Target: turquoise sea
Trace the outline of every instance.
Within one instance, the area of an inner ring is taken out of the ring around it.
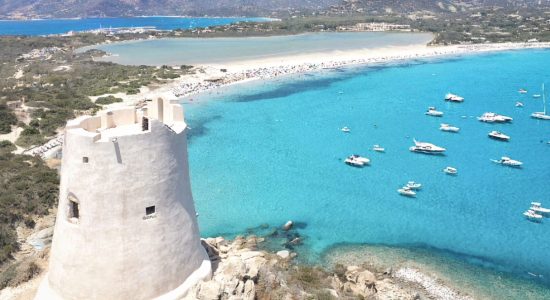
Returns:
[[[191,29],[199,27],[204,27],[228,24],[243,21],[264,21],[270,19],[262,18],[199,18],[153,16],[151,17],[102,18],[70,19],[52,19],[30,20],[0,20],[0,35],[45,35],[66,33],[70,31],[83,31],[111,27],[115,28],[122,27],[142,27],[149,26],[154,27],[159,30],[186,29]]]
[[[299,231],[304,237],[308,250],[320,257],[325,250],[342,243],[376,244],[423,249],[428,252],[448,254],[462,261],[504,272],[544,285],[550,284],[550,218],[538,224],[525,220],[522,215],[532,201],[537,200],[550,207],[550,126],[550,122],[531,119],[528,115],[542,109],[542,100],[531,95],[540,94],[543,81],[550,87],[550,50],[527,50],[344,69],[292,76],[270,81],[236,85],[183,101],[190,130],[189,160],[193,188],[202,236],[233,235],[264,223],[277,226],[290,219],[300,223]],[[446,156],[430,156],[409,152],[414,138],[448,148]],[[512,124],[485,124],[474,118],[490,111],[514,117]],[[401,197],[396,190],[411,179],[423,184],[423,188],[414,199]],[[346,166],[342,160],[353,152],[371,158],[371,166],[360,169]],[[505,155],[523,161],[523,169],[513,169],[494,164],[489,160]],[[490,130],[499,130],[511,136],[509,143],[491,140],[486,136]],[[442,100],[447,91],[465,96],[465,103],[448,103]],[[446,114],[442,119],[424,115],[427,106],[435,106]],[[462,128],[458,134],[439,131],[440,123],[448,123]],[[447,166],[457,167],[459,174],[453,177],[441,172]],[[375,143],[386,147],[386,153],[377,153],[370,150]],[[349,135],[339,131],[344,125],[351,128]],[[529,94],[518,94],[518,88],[526,88]],[[523,108],[514,107],[517,100],[526,104]]]

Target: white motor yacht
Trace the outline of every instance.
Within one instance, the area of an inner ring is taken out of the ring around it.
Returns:
[[[488,135],[490,138],[503,141],[508,141],[510,140],[510,136],[506,135],[501,132],[497,131],[491,131]]]
[[[545,216],[550,216],[550,209],[542,207],[540,202],[531,202],[531,205],[530,210],[532,210],[536,213]]]
[[[518,101],[519,102],[516,102],[515,106],[518,107],[522,107],[525,105],[523,103]]]
[[[499,160],[493,160],[495,159],[490,160],[492,161],[499,164],[512,167],[521,167],[523,163],[520,161],[514,160],[508,157],[504,156]]]
[[[400,189],[397,190],[399,194],[403,195],[404,196],[410,197],[414,197],[416,196],[416,192],[415,192],[411,189],[405,186]]]
[[[456,133],[459,132],[460,128],[447,124],[440,124],[440,128],[439,128],[441,131],[450,132]]]
[[[381,147],[381,146],[377,144],[375,145],[374,145],[372,150],[378,152],[385,152],[385,148]]]
[[[350,156],[345,159],[345,163],[351,166],[359,167],[363,167],[371,162],[370,161],[368,158],[365,158],[355,154]]]
[[[526,94],[528,91],[522,88],[521,89],[520,88],[518,92],[521,94]]]
[[[447,167],[443,170],[446,174],[453,175],[457,175],[458,172],[457,169],[449,166]]]
[[[421,189],[422,185],[419,183],[417,183],[413,181],[408,181],[406,185],[405,186],[405,187],[410,189],[413,190],[417,190]]]
[[[464,100],[464,98],[455,94],[449,93],[447,93],[445,97],[446,102],[447,101],[456,102],[463,102]]]
[[[423,153],[430,154],[440,154],[445,153],[446,149],[430,143],[424,142],[419,142],[414,139],[413,140],[415,144],[415,145],[409,148],[410,151]]]
[[[431,116],[438,117],[442,117],[444,113],[440,111],[439,111],[434,107],[429,107],[425,114]]]
[[[490,123],[503,123],[510,122],[514,119],[512,118],[507,116],[501,115],[491,112],[486,112],[481,116],[477,118],[480,121]]]
[[[528,210],[523,213],[524,217],[530,221],[535,222],[542,222],[543,216],[539,214],[532,210]]]
[[[350,128],[346,127],[342,127],[344,128],[341,128],[341,131],[345,133],[349,133],[351,131]]]

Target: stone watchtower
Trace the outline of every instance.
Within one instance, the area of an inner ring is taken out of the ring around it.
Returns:
[[[62,164],[59,206],[51,251],[49,270],[38,291],[35,299],[177,299],[183,296],[195,283],[210,276],[211,272],[210,262],[200,240],[188,169],[186,127],[181,106],[159,99],[149,103],[145,109],[126,108],[103,111],[96,116],[85,116],[69,121],[66,125]]]

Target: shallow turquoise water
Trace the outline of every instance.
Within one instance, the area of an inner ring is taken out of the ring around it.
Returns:
[[[325,32],[294,35],[262,37],[202,38],[186,38],[160,39],[124,42],[91,46],[80,49],[82,51],[92,48],[102,50],[115,55],[102,58],[100,60],[129,65],[195,65],[259,59],[278,56],[289,56],[310,53],[377,48],[395,46],[424,45],[434,38],[431,33],[365,32]]]
[[[185,102],[187,123],[191,126],[189,153],[192,184],[202,235],[233,234],[263,223],[278,225],[289,219],[306,223],[306,227],[299,231],[306,236],[306,245],[318,253],[337,243],[371,243],[431,247],[452,252],[471,262],[524,275],[530,272],[543,275],[543,281],[550,277],[550,218],[539,225],[526,221],[521,214],[533,200],[541,200],[544,206],[550,206],[550,138],[550,121],[537,121],[529,117],[529,113],[541,110],[542,101],[530,96],[539,92],[542,81],[550,85],[550,50],[510,52],[427,62],[412,62],[400,65],[344,70],[296,76],[269,82],[239,85]],[[438,157],[411,153],[412,137],[447,147],[447,156]],[[488,110],[514,117],[513,124],[495,125],[481,123],[474,118]],[[409,180],[419,181],[424,187],[415,199],[400,197],[395,190]],[[371,158],[371,166],[361,169],[347,167],[341,159],[354,152]],[[512,169],[493,164],[489,159],[507,155],[524,162],[524,169]],[[486,135],[492,130],[499,130],[513,137],[508,144],[491,140]],[[443,96],[448,90],[466,97],[463,104],[443,102]],[[434,105],[446,113],[442,119],[423,115],[426,108]],[[441,122],[461,127],[459,135],[438,131]],[[442,169],[449,165],[458,168],[460,175],[453,177],[443,174]],[[385,154],[369,151],[373,144],[380,144],[386,148]],[[345,125],[353,131],[346,135],[338,129]],[[518,94],[519,87],[529,89],[527,96]],[[513,106],[518,99],[525,103],[524,109]]]

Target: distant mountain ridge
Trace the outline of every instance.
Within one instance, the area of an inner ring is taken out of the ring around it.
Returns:
[[[321,10],[333,4],[338,4],[341,0],[5,0],[0,2],[0,15],[13,17],[22,16],[63,17],[108,17],[154,15],[177,15],[200,16],[210,15],[215,16],[249,16],[264,15],[279,11],[285,11],[297,9],[304,10]]]
[[[508,8],[525,8],[550,5],[550,0],[466,0],[462,1],[454,0],[406,0],[402,1],[394,0],[2,0],[0,4],[0,17],[19,18],[40,17],[44,18],[93,17],[107,17],[153,15],[224,16],[268,16],[272,14],[296,14],[315,11],[326,11],[386,13],[390,12],[401,13],[420,11],[449,12],[468,10],[474,8],[494,6]]]

